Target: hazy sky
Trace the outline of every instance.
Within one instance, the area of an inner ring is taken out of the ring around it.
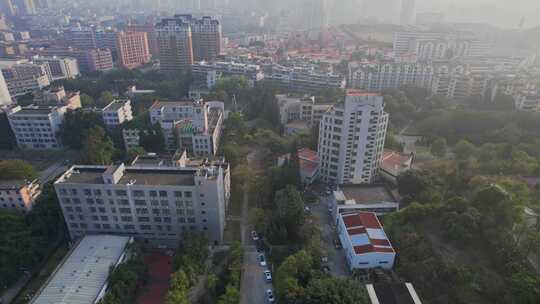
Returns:
[[[432,11],[443,11],[448,17],[449,21],[466,22],[482,22],[499,25],[505,27],[517,27],[522,17],[525,17],[525,26],[530,27],[540,25],[540,0],[416,0],[417,12]]]

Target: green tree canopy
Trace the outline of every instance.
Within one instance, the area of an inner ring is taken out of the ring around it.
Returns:
[[[443,138],[438,138],[432,143],[431,148],[431,153],[435,156],[439,157],[443,157],[446,155],[447,149],[447,144],[445,139]]]
[[[95,127],[104,127],[103,121],[101,116],[99,113],[83,111],[81,108],[74,111],[69,111],[65,114],[60,133],[63,144],[74,149],[79,149],[83,148],[83,141],[88,130]]]
[[[92,128],[85,132],[83,145],[84,157],[85,162],[89,164],[102,165],[108,165],[112,163],[112,158],[115,151],[113,144],[111,140],[106,134],[103,128],[97,126]]]
[[[37,172],[33,166],[26,162],[21,160],[0,160],[0,180],[32,180],[38,177]]]

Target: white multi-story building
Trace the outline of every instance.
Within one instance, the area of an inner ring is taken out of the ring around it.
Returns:
[[[133,119],[131,104],[131,100],[125,99],[127,100],[115,100],[110,103],[105,107],[104,107],[102,111],[102,115],[103,121],[106,126],[111,127],[117,126],[125,122],[130,121]]]
[[[8,119],[12,130],[15,136],[17,142],[17,146],[22,149],[57,149],[62,148],[61,139],[59,135],[60,128],[67,110],[69,106],[31,106],[23,107],[17,106],[7,111]]]
[[[209,89],[213,88],[219,79],[224,76],[241,76],[246,78],[250,87],[254,86],[256,82],[263,80],[264,76],[259,65],[230,62],[215,62],[211,63],[203,61],[192,64],[192,73],[195,86]]]
[[[306,122],[310,125],[314,125],[319,123],[323,114],[327,112],[332,107],[333,103],[315,103],[315,98],[312,96],[297,97],[285,94],[278,94],[276,97],[278,105],[280,109],[280,120],[282,124],[285,124],[297,121],[301,121]]]
[[[321,178],[326,182],[333,185],[350,183],[355,184],[372,183],[377,176],[380,162],[382,158],[388,122],[388,114],[384,110],[384,101],[382,95],[356,90],[348,90],[345,102],[334,106],[324,115],[320,123],[318,149],[318,153],[321,165]]]
[[[50,68],[47,63],[35,64],[37,63],[31,63],[26,60],[20,60],[16,61],[8,61],[0,62],[0,66],[10,94],[13,97],[24,95],[31,92],[38,91],[45,87],[50,85],[50,81],[52,80],[52,76]]]
[[[375,268],[392,269],[394,264],[396,254],[375,213],[367,212],[357,212],[342,214],[338,217],[337,225],[337,229],[347,260],[350,269],[370,269]]]
[[[10,105],[12,102],[11,96],[6,82],[4,78],[3,73],[0,72],[0,107]]]
[[[47,63],[49,66],[51,72],[52,80],[65,79],[70,79],[78,77],[80,73],[77,61],[75,58],[65,57],[62,58],[54,56],[53,57],[49,57],[33,56],[32,61],[37,64]]]
[[[536,112],[540,112],[540,93],[535,90],[523,90],[513,95],[514,100],[515,104],[515,108],[520,111]]]
[[[271,71],[265,72],[264,78],[275,83],[281,87],[289,90],[303,92],[316,92],[327,89],[336,89],[345,88],[346,82],[345,77],[340,75],[329,73],[321,73],[314,70],[314,68],[294,67],[288,67],[276,65],[272,65]]]
[[[216,154],[218,149],[223,121],[224,109],[224,103],[216,101],[206,102],[200,100],[188,101],[170,102],[156,101],[150,108],[150,118],[152,124],[159,123],[163,131],[167,148],[169,151],[186,150],[190,155],[199,156],[212,156]]]
[[[342,214],[353,212],[372,212],[378,215],[383,215],[394,212],[399,211],[399,205],[398,201],[393,195],[389,188],[387,188],[384,184],[366,185],[339,185],[338,189],[334,191],[331,198],[332,216],[335,220]]]
[[[222,242],[225,223],[226,202],[223,181],[223,170],[220,166],[190,168],[134,166],[127,166],[121,164],[114,166],[73,166],[55,181],[54,185],[71,238],[76,239],[89,234],[118,234],[129,235],[143,240],[153,246],[175,248],[184,231],[192,231],[206,235],[214,245]]]
[[[36,181],[14,180],[0,180],[0,209],[9,209],[21,211],[24,213],[31,210],[35,201],[41,192],[39,183]]]

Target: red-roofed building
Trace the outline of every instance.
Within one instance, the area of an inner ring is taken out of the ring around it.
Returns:
[[[382,227],[375,213],[369,212],[356,212],[350,213],[340,214],[338,218],[338,231],[340,240],[343,246],[350,269],[367,269],[380,267],[386,269],[391,269],[394,263],[396,254]]]
[[[309,185],[313,183],[319,176],[319,159],[316,151],[306,148],[300,148],[298,152],[300,171],[302,181],[305,185]],[[290,160],[290,154],[286,154],[278,158],[278,166],[283,166],[286,162]]]
[[[401,153],[396,151],[390,150],[385,149],[383,155],[379,170],[380,176],[385,179],[392,183],[396,184],[398,175],[410,169],[411,169],[414,159],[414,153],[409,154]]]

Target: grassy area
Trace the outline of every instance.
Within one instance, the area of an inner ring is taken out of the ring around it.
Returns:
[[[21,304],[28,303],[27,296],[33,296],[45,282],[55,269],[67,253],[68,251],[67,245],[63,244],[62,243],[50,257],[45,264],[39,273],[34,276],[28,283],[18,296],[13,300],[12,304]]]
[[[224,243],[228,244],[232,244],[236,241],[241,241],[241,230],[240,221],[236,220],[231,220],[227,221],[225,233],[224,238]]]

